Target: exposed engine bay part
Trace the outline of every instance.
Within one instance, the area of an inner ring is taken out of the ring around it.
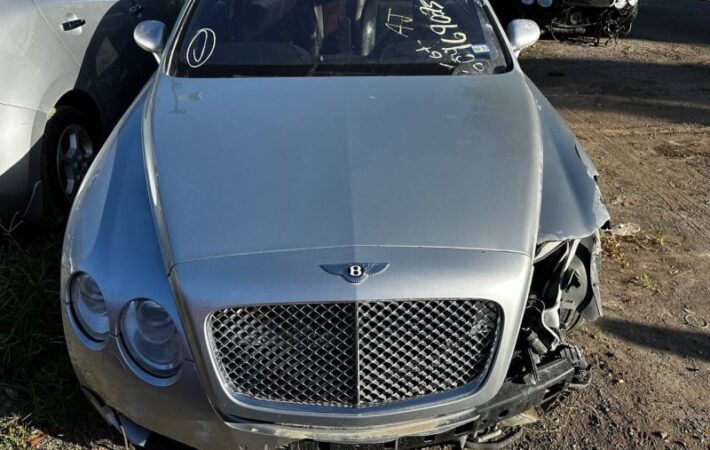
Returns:
[[[590,36],[598,40],[604,37],[613,39],[626,37],[630,32],[634,21],[638,13],[638,0],[496,0],[491,2],[504,23],[520,18],[526,18],[534,20],[555,39],[572,36]]]
[[[537,253],[534,261],[534,272],[528,301],[519,338],[519,345],[524,356],[534,365],[539,363],[544,355],[565,345],[563,333],[576,327],[585,320],[595,320],[602,315],[601,300],[599,290],[599,273],[601,269],[601,257],[600,234],[598,231],[584,238],[565,241],[548,242],[538,245]],[[536,378],[532,369],[532,378]]]
[[[463,448],[486,450],[504,448],[516,441],[522,436],[523,426],[540,420],[542,416],[556,407],[565,392],[587,386],[591,381],[590,365],[586,363],[578,347],[564,343],[554,351],[550,351],[531,360],[526,361],[525,350],[532,353],[524,339],[519,344],[505,384],[498,396],[487,405],[488,409],[479,419],[480,429],[469,436]]]
[[[525,403],[515,405],[519,413],[500,416],[491,426],[469,436],[464,447],[468,449],[497,449],[507,447],[522,436],[522,426],[539,420],[542,415],[557,406],[562,393],[587,386],[591,381],[591,366],[586,362],[580,349],[566,341],[564,333],[580,324],[586,319],[593,320],[601,316],[601,302],[598,290],[601,252],[600,235],[598,231],[586,237],[562,241],[550,241],[539,244],[534,261],[534,270],[529,297],[515,351],[507,376],[506,386],[519,384],[530,387],[533,392],[545,392],[542,400],[528,402],[529,408],[521,411]],[[569,365],[572,369],[564,385],[550,385],[548,372],[550,367],[562,363]]]

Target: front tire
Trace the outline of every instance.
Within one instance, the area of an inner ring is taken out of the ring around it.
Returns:
[[[87,171],[99,148],[99,131],[92,121],[79,109],[69,106],[60,106],[55,109],[54,115],[48,120],[41,142],[41,160],[40,175],[43,187],[44,213],[43,223],[47,225],[58,225],[65,219],[70,206]]]

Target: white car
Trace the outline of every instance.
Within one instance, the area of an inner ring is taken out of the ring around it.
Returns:
[[[172,24],[181,6],[181,0],[4,0],[0,5],[0,215],[7,221],[9,217],[56,220],[63,217],[89,165],[109,131],[157,67],[151,56],[140,50],[132,38],[133,29],[140,20],[157,19]]]

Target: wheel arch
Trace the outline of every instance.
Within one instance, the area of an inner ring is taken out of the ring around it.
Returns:
[[[45,112],[37,113],[33,127],[33,148],[30,152],[31,178],[35,184],[35,191],[39,186],[43,189],[41,178],[42,168],[41,143],[48,123],[54,114],[57,108],[65,106],[75,108],[81,111],[95,128],[99,147],[101,146],[107,134],[107,128],[104,114],[93,96],[85,90],[78,88],[67,89],[67,78],[63,76],[53,82],[43,97],[41,104],[48,105],[41,109]],[[52,220],[46,220],[48,206],[44,195],[33,195],[26,210],[25,217],[31,220],[35,220],[50,226],[54,224]]]
[[[62,95],[55,104],[55,108],[62,106],[72,106],[82,111],[96,128],[96,129],[102,137],[106,134],[104,115],[93,97],[88,93],[80,89],[73,89]]]

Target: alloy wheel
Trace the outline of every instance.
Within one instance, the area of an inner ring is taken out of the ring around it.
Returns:
[[[57,149],[57,171],[61,189],[67,199],[71,199],[75,196],[79,186],[94,156],[93,142],[87,130],[82,126],[75,124],[71,124],[64,129],[59,137]]]

